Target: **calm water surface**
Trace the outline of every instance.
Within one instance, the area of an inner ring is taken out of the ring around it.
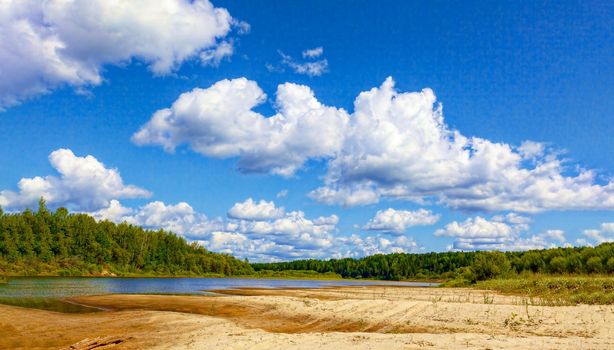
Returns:
[[[125,293],[140,294],[206,294],[208,290],[257,287],[258,288],[318,288],[338,286],[388,285],[401,286],[436,286],[436,283],[375,281],[345,280],[309,280],[257,279],[225,278],[90,278],[38,277],[19,277],[9,279],[8,283],[0,285],[0,299],[15,298],[61,298],[73,296]]]

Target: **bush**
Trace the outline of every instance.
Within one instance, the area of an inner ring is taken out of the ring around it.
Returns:
[[[565,260],[563,257],[557,256],[550,260],[549,267],[550,272],[555,273],[563,273],[565,270]]]
[[[602,268],[602,263],[600,258],[596,256],[593,256],[587,260],[586,265],[587,271],[590,273],[597,273],[601,272]]]
[[[474,261],[471,266],[471,270],[476,280],[485,280],[495,278],[506,274],[510,271],[511,265],[505,254],[497,251],[491,252],[481,252],[477,253]]]

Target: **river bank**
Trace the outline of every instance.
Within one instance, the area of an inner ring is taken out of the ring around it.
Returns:
[[[91,348],[104,349],[112,344],[114,349],[227,349],[311,348],[336,349],[353,348],[374,349],[380,348],[401,349],[425,348],[442,349],[518,349],[606,349],[614,347],[614,305],[547,306],[529,305],[525,298],[463,288],[416,288],[381,286],[354,286],[313,289],[240,289],[216,291],[216,296],[132,295],[81,296],[69,298],[70,302],[109,310],[87,314],[69,314],[0,305],[0,348],[85,349]]]

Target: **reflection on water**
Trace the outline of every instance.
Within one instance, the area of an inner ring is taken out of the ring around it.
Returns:
[[[64,298],[74,296],[108,294],[206,294],[208,290],[240,288],[318,288],[338,286],[384,285],[407,286],[435,286],[435,283],[404,282],[372,281],[346,280],[292,280],[270,279],[216,278],[111,278],[47,277],[19,277],[10,279],[8,283],[0,284],[0,303],[65,312],[89,312],[97,310],[61,301]]]

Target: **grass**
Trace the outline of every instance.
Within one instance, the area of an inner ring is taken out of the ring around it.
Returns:
[[[614,304],[614,276],[565,276],[523,275],[518,277],[495,279],[477,282],[473,287],[479,289],[492,290],[503,294],[524,296],[528,298],[527,302],[532,304],[549,305],[565,305],[588,304],[609,305]]]

